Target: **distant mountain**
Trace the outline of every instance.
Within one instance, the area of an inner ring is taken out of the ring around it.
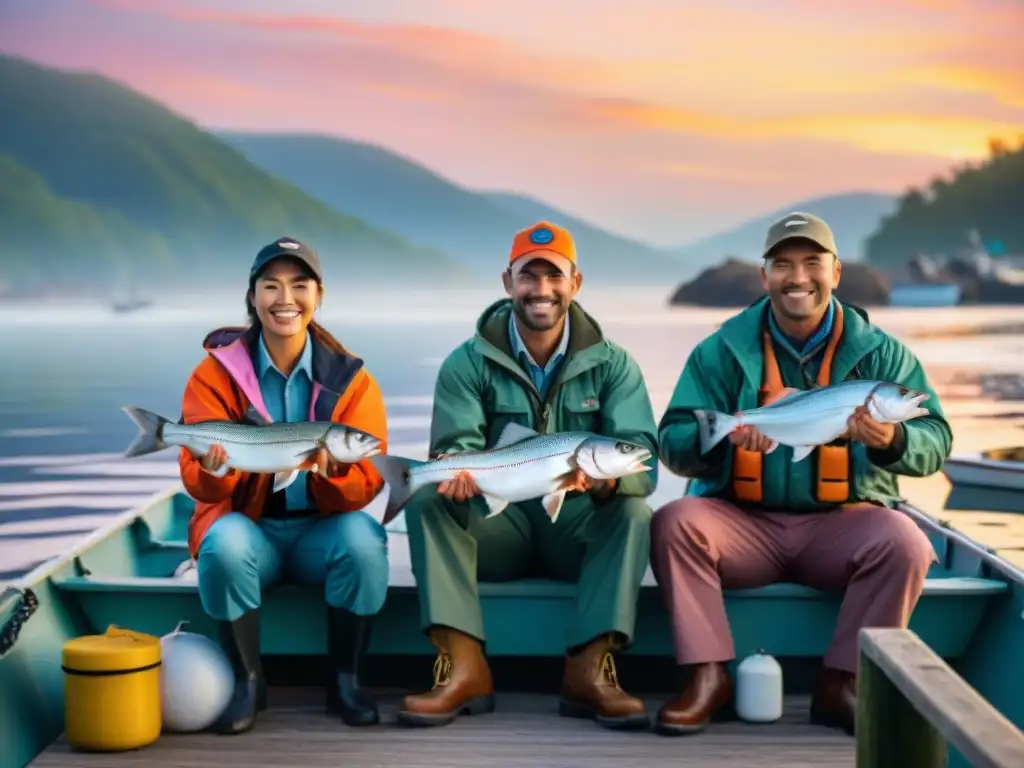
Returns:
[[[194,286],[214,281],[243,281],[256,249],[277,236],[288,235],[309,241],[324,257],[326,275],[392,283],[396,275],[454,279],[466,271],[436,249],[415,246],[395,234],[334,209],[250,163],[242,154],[155,101],[95,74],[64,72],[12,57],[0,56],[0,97],[4,106],[0,127],[0,185],[8,199],[0,209],[0,231],[18,230],[22,248],[46,257],[29,263],[6,248],[0,253],[0,282],[8,281],[16,268],[22,279],[51,280],[68,270],[80,271],[81,253],[93,262],[92,280],[114,279],[114,272],[97,271],[95,266],[129,260],[142,282],[166,284],[166,280]],[[13,203],[9,198],[18,192],[19,179],[28,181],[33,195]],[[77,242],[71,232],[83,233]]]
[[[220,137],[243,153],[250,161],[332,206],[349,211],[375,225],[395,231],[410,241],[439,248],[458,258],[482,277],[494,277],[509,247],[513,233],[543,218],[568,227],[577,239],[582,269],[589,283],[640,284],[681,277],[681,265],[672,256],[646,244],[620,237],[567,215],[537,200],[516,195],[478,192],[458,185],[411,159],[375,145],[331,137],[306,134],[261,134],[219,133]]]
[[[97,208],[85,203],[56,195],[40,175],[8,155],[0,153],[0,223],[4,245],[0,253],[0,296],[20,294],[33,295],[81,292],[85,289],[116,292],[122,283],[134,284],[132,265],[143,254],[147,272],[156,279],[172,277],[173,258],[168,244],[161,236],[136,225],[115,211]]]
[[[864,242],[879,226],[883,218],[892,212],[896,205],[896,196],[871,192],[856,192],[819,197],[795,202],[785,207],[757,217],[731,229],[671,250],[690,264],[699,264],[703,267],[718,263],[729,255],[745,260],[759,260],[762,254],[765,235],[770,224],[792,211],[802,211],[822,217],[833,230],[841,257],[852,260],[862,260],[864,253]]]

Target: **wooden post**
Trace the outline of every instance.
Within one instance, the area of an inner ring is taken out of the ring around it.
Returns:
[[[856,728],[856,768],[945,768],[948,763],[948,749],[942,734],[919,712],[867,653],[862,650],[858,670]]]
[[[975,768],[1021,768],[1024,764],[1024,733],[1000,713],[911,631],[902,629],[863,629],[860,634],[860,649],[856,727],[858,768],[940,768],[948,763],[947,742],[958,749]]]

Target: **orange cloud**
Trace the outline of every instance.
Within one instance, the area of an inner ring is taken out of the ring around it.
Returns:
[[[783,9],[752,7],[738,26],[726,8],[649,8],[630,16],[609,6],[579,22],[602,56],[570,54],[565,46],[537,48],[490,35],[428,25],[372,25],[333,16],[217,10],[188,3],[132,0],[93,0],[104,7],[157,15],[183,22],[220,25],[271,34],[264,44],[279,52],[274,68],[316,73],[302,79],[309,88],[352,88],[408,102],[461,105],[466,115],[498,112],[521,131],[558,129],[601,134],[624,129],[702,135],[742,142],[794,139],[845,143],[868,151],[957,158],[983,156],[991,135],[1015,135],[1023,122],[1024,87],[1011,54],[998,61],[978,47],[993,19],[1019,11],[992,0],[906,0],[884,4],[867,0],[857,15],[815,3],[821,14],[801,10],[811,0],[783,0]],[[641,58],[606,46],[606,42],[633,38],[671,58]],[[909,10],[922,3],[953,20],[926,30]],[[557,19],[558,26],[572,22],[572,14]],[[891,23],[875,24],[877,14],[884,14]],[[957,93],[975,101],[952,98]]]
[[[590,106],[598,118],[653,131],[701,133],[740,141],[758,139],[776,140],[798,138],[807,140],[838,141],[872,151],[960,158],[980,157],[987,153],[988,140],[992,135],[1015,136],[1021,129],[1022,125],[959,117],[931,118],[902,114],[876,115],[844,114],[824,115],[812,114],[781,119],[741,120],[634,102],[605,100],[592,102]]]

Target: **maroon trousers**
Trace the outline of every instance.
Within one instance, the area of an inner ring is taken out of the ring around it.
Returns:
[[[912,519],[900,512],[871,504],[852,505],[834,511],[811,514],[745,511],[723,500],[686,496],[657,510],[652,521],[652,569],[667,604],[678,664],[691,664],[733,660],[735,651],[724,608],[722,588],[753,588],[783,581],[797,583],[821,590],[845,590],[834,636],[823,662],[828,667],[856,673],[859,629],[866,627],[905,627],[923,588],[929,565],[937,560],[932,544]]]

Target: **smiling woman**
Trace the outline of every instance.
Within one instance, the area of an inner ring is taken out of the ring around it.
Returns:
[[[197,563],[199,594],[204,611],[219,623],[221,643],[231,659],[236,679],[234,698],[216,726],[221,733],[238,733],[252,729],[258,712],[266,707],[265,685],[260,660],[260,608],[263,589],[286,578],[300,583],[323,586],[328,607],[328,709],[350,725],[374,724],[379,718],[376,704],[359,690],[357,675],[368,648],[373,621],[383,604],[389,578],[384,528],[365,509],[383,487],[383,480],[370,463],[340,464],[322,447],[284,488],[273,488],[273,475],[240,471],[229,466],[233,446],[229,439],[198,456],[183,448],[178,459],[184,488],[197,503],[189,525],[189,548]],[[250,323],[247,328],[222,328],[211,332],[203,343],[208,355],[193,372],[185,389],[182,410],[184,424],[216,420],[236,422],[337,422],[374,436],[386,451],[387,429],[382,393],[362,363],[312,319],[324,293],[319,256],[304,243],[283,237],[260,250],[250,270],[246,302]]]

